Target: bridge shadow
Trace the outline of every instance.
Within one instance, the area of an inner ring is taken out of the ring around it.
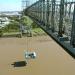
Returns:
[[[15,62],[12,63],[14,64],[10,64],[14,66],[12,67],[23,67],[27,65],[27,62],[25,61],[19,61]]]

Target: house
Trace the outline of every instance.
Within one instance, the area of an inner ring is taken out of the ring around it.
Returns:
[[[0,28],[3,27],[4,27],[11,22],[10,21],[7,17],[0,17]]]

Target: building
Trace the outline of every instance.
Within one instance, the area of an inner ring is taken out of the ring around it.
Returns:
[[[6,17],[0,17],[0,28],[4,27],[11,22],[10,21],[7,17]]]

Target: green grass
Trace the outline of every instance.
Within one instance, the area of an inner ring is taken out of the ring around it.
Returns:
[[[33,36],[34,35],[45,35],[46,33],[40,28],[36,28],[32,29]]]
[[[36,28],[32,29],[33,32],[40,33],[46,33],[40,28]]]
[[[29,17],[25,16],[23,18],[24,23],[25,21],[26,23],[24,24],[31,26],[29,25],[33,25],[32,28],[32,34],[35,35],[39,35],[46,34],[41,28],[37,27],[37,24],[32,21]],[[14,25],[13,23],[9,23],[11,24],[8,29],[8,27],[7,27],[3,29],[3,32],[5,35],[10,34],[8,35],[12,34],[16,34],[21,31],[19,29],[18,27],[17,29],[18,25],[15,30],[14,26],[16,25],[14,21]],[[18,24],[18,23],[17,22],[17,24]]]

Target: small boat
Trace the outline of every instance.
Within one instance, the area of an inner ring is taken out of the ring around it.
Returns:
[[[25,58],[28,59],[35,59],[36,57],[36,52],[25,52]]]

